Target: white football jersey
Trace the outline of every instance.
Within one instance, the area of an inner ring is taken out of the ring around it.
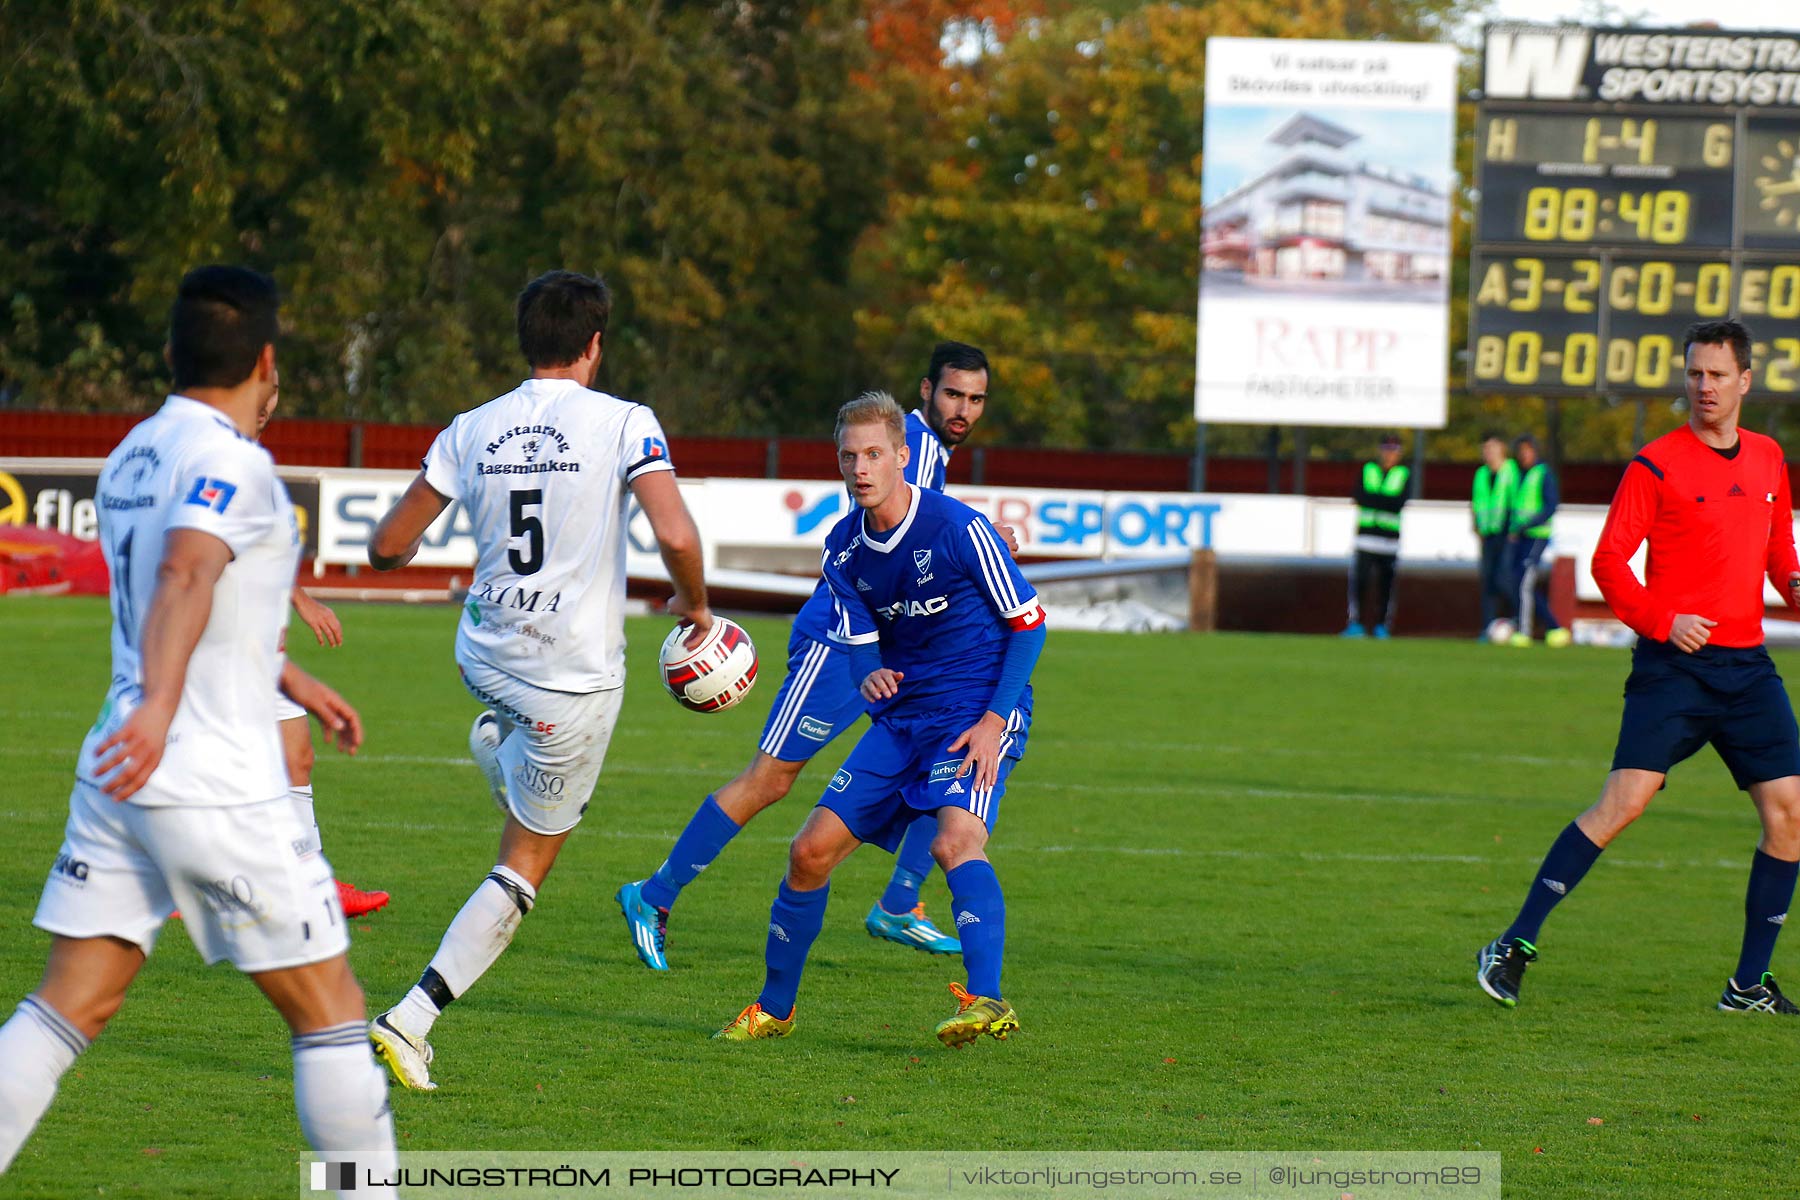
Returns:
[[[173,394],[156,414],[136,426],[107,459],[98,482],[99,537],[111,578],[113,676],[101,714],[83,745],[77,775],[96,784],[94,747],[121,726],[142,695],[141,631],[156,585],[167,531],[192,528],[220,538],[234,554],[213,589],[209,620],[190,659],[162,761],[130,803],[148,806],[189,805],[222,806],[262,802],[286,795],[288,780],[273,705],[283,660],[283,638],[301,545],[293,509],[268,452],[242,434],[216,408]]]
[[[651,409],[559,379],[528,379],[515,390],[458,417],[436,438],[424,461],[425,480],[440,494],[463,503],[479,549],[474,578],[456,640],[457,661],[484,664],[542,689],[582,693],[621,687],[625,672],[623,613],[629,483],[647,472],[673,470],[665,437]]]

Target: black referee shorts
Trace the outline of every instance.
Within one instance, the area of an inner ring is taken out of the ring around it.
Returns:
[[[1639,769],[1664,773],[1711,742],[1740,788],[1800,773],[1800,733],[1786,689],[1765,648],[1706,647],[1691,655],[1667,643],[1640,639],[1633,653],[1632,670],[1625,684],[1623,716],[1612,769]]]

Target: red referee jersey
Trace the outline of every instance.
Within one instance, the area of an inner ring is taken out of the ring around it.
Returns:
[[[1730,459],[1708,446],[1686,425],[1646,445],[1627,467],[1611,505],[1592,563],[1592,573],[1613,613],[1643,637],[1667,641],[1676,614],[1693,613],[1719,622],[1711,631],[1710,643],[1733,648],[1761,645],[1765,574],[1786,598],[1788,573],[1800,570],[1796,555],[1788,474],[1779,444],[1769,437],[1740,429],[1737,453]],[[1649,545],[1643,584],[1633,574],[1628,562],[1647,538]]]

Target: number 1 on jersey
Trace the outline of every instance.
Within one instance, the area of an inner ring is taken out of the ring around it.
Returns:
[[[544,560],[544,529],[539,515],[525,510],[542,508],[542,489],[515,490],[510,493],[511,513],[511,534],[515,544],[509,551],[509,562],[516,574],[527,575],[535,573],[542,567]],[[521,553],[517,546],[517,540],[524,538],[525,552]]]
[[[126,647],[133,647],[135,643],[135,624],[130,587],[131,559],[135,528],[128,528],[115,545],[112,568],[112,581],[120,633]]]

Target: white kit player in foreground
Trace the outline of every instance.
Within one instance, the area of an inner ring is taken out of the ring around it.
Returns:
[[[336,692],[284,660],[282,640],[299,551],[293,508],[268,454],[253,441],[259,411],[274,387],[278,297],[273,280],[241,267],[203,267],[184,277],[171,315],[168,354],[176,389],[157,414],[137,425],[106,461],[98,484],[99,534],[111,578],[113,680],[78,760],[65,835],[33,922],[53,936],[44,978],[0,1031],[0,1170],[10,1162],[53,1099],[60,1078],[115,1014],[171,910],[179,905],[192,940],[207,963],[227,958],[268,996],[292,1029],[295,1101],[305,1138],[320,1154],[353,1154],[358,1167],[388,1179],[396,1162],[386,1082],[365,1041],[363,994],[346,960],[347,932],[329,864],[294,813],[274,713],[275,682],[353,752],[362,739],[359,716]],[[364,1186],[355,1195],[393,1196],[393,1188]]]
[[[442,1011],[494,964],[533,905],[560,849],[588,806],[620,708],[625,671],[623,614],[628,503],[633,495],[651,525],[676,593],[667,608],[695,626],[686,643],[695,647],[710,627],[698,532],[682,499],[662,431],[651,409],[591,389],[601,359],[611,297],[601,280],[555,270],[529,283],[516,303],[519,344],[533,375],[508,394],[458,416],[432,445],[420,474],[376,529],[368,556],[375,569],[394,569],[410,561],[428,527],[453,500],[462,502],[475,532],[479,559],[454,648],[465,686],[485,707],[470,732],[471,749],[505,818],[496,865],[454,918],[416,987],[368,1027],[377,1053],[408,1088],[431,1090],[429,1032]]]

